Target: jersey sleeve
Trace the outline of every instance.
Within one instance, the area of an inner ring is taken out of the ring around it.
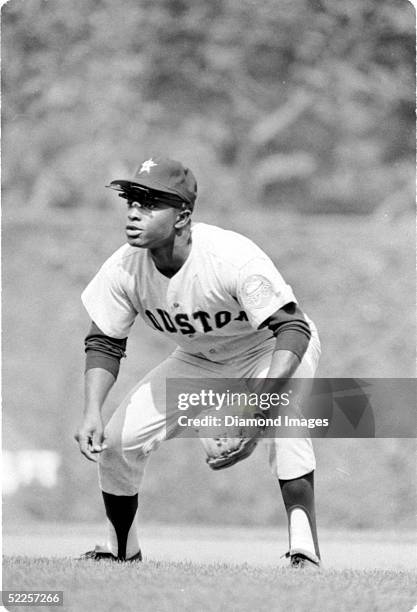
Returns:
[[[130,329],[134,322],[137,312],[129,298],[127,293],[122,283],[123,275],[123,271],[118,270],[117,266],[109,269],[104,265],[91,281],[81,295],[81,300],[89,315],[103,333],[111,337],[121,339],[127,337]]]
[[[292,302],[296,303],[296,299],[291,287],[286,283],[271,260],[266,255],[254,258],[247,263],[240,269],[237,284],[237,299],[245,311],[249,319],[250,324],[257,329],[273,314],[282,307]]]

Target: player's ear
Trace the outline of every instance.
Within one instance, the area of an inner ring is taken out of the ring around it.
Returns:
[[[181,229],[183,228],[189,223],[191,215],[191,211],[185,208],[177,212],[177,218],[175,223],[174,226],[176,229]]]

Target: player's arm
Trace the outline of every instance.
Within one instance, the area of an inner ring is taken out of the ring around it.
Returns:
[[[85,340],[86,360],[84,394],[85,398],[83,420],[75,436],[79,444],[81,453],[89,460],[96,461],[98,453],[105,449],[104,430],[101,413],[105,400],[117,377],[120,365],[120,360],[125,354],[127,339],[120,339],[112,338],[103,333],[93,321]]]
[[[291,378],[300,364],[311,338],[311,331],[307,321],[302,311],[295,302],[291,302],[275,312],[272,316],[268,317],[259,328],[270,328],[276,339],[276,343],[269,370],[267,375],[267,379],[286,379]],[[275,385],[274,389],[276,389],[276,382],[272,383],[265,379],[263,391],[269,391],[268,386]]]

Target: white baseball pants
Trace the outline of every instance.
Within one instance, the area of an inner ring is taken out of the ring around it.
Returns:
[[[101,453],[99,464],[99,477],[101,489],[115,495],[133,495],[138,492],[143,477],[148,456],[163,440],[175,437],[178,431],[178,413],[177,406],[166,406],[165,378],[196,378],[196,392],[201,388],[201,378],[263,378],[267,375],[276,339],[272,339],[253,352],[237,358],[226,365],[209,361],[187,353],[179,348],[170,356],[150,372],[132,389],[113,415],[106,428],[106,443],[109,447]],[[277,438],[267,440],[269,447],[269,461],[273,474],[280,479],[291,479],[303,476],[315,469],[315,458],[312,443],[309,438]],[[298,378],[313,378],[316,371],[320,355],[320,345],[317,335],[313,334],[306,352],[294,376]]]

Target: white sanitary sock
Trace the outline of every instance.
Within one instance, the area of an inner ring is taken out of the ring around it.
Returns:
[[[300,508],[294,508],[290,514],[290,523],[289,527],[290,539],[290,550],[299,549],[310,552],[316,557],[314,542],[308,517],[305,511]]]

